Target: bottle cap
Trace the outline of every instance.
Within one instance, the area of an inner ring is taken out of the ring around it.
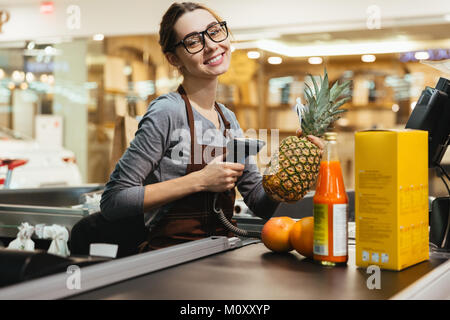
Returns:
[[[325,140],[328,141],[336,141],[337,139],[337,133],[333,132],[326,132],[324,135]]]

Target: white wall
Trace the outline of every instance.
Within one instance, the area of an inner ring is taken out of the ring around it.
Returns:
[[[444,14],[450,14],[450,1],[446,0],[328,0],[317,1],[307,0],[203,0],[202,2],[213,9],[226,19],[233,30],[238,31],[243,29],[280,27],[293,25],[300,32],[307,32],[328,30],[351,29],[364,27],[367,20],[367,8],[371,5],[378,5],[381,11],[381,25],[386,27],[413,18],[416,22],[420,20],[425,23],[435,23],[443,20]],[[47,15],[39,13],[39,0],[0,0],[0,10],[5,9],[9,11],[11,15],[10,19],[3,27],[3,32],[0,36],[0,41],[26,40],[44,37],[63,36],[83,37],[99,33],[110,35],[157,33],[161,17],[170,4],[168,0],[54,0],[56,10],[51,14]],[[79,29],[71,30],[67,27],[68,15],[67,10],[70,5],[78,5],[81,10],[81,24]]]

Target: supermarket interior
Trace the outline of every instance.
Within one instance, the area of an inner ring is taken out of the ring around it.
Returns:
[[[249,134],[264,129],[278,129],[281,138],[295,133],[299,125],[293,108],[297,97],[303,98],[304,82],[308,74],[320,76],[326,66],[331,82],[352,79],[352,101],[345,106],[348,110],[335,125],[342,143],[340,150],[344,166],[346,186],[353,187],[353,133],[358,130],[388,128],[403,128],[424,87],[434,85],[444,73],[433,65],[450,57],[450,19],[446,10],[449,5],[444,1],[412,6],[403,1],[383,1],[373,7],[367,1],[325,2],[331,9],[321,10],[322,5],[295,1],[267,2],[264,10],[255,12],[258,1],[207,1],[221,16],[226,17],[233,39],[234,50],[230,70],[219,78],[218,99],[235,113],[242,129]],[[107,183],[112,166],[105,166],[105,159],[109,159],[112,151],[115,118],[116,114],[143,115],[150,101],[162,94],[175,90],[181,81],[179,73],[165,59],[158,42],[158,25],[167,1],[131,1],[125,5],[106,1],[0,1],[4,9],[2,31],[0,35],[0,74],[1,78],[0,107],[0,126],[35,139],[37,119],[40,115],[62,116],[63,129],[55,133],[47,143],[60,144],[74,152],[83,183]],[[446,194],[444,187],[438,180],[429,186],[436,195]],[[447,155],[443,164],[450,164],[450,159]],[[254,12],[250,20],[245,12]],[[42,139],[50,139],[44,132]]]

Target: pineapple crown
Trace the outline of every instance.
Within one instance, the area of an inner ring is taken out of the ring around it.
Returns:
[[[314,91],[305,81],[305,94],[307,101],[307,107],[303,108],[301,112],[301,127],[304,135],[312,135],[322,137],[324,134],[333,123],[340,118],[340,114],[347,111],[346,109],[338,109],[344,104],[351,99],[349,87],[350,88],[351,81],[347,81],[339,85],[337,80],[331,88],[329,88],[328,76],[326,68],[324,70],[324,77],[320,76],[320,90],[318,84],[312,75],[309,75],[312,81],[314,87]]]

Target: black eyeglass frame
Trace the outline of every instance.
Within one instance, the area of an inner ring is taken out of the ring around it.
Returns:
[[[224,41],[228,38],[229,34],[229,32],[227,26],[226,21],[221,21],[211,25],[205,30],[201,32],[196,32],[186,35],[183,40],[174,45],[174,51],[179,45],[183,45],[186,51],[191,54],[195,54],[203,50],[206,44],[205,38],[205,34],[209,36],[207,37],[212,41],[216,43],[219,43]],[[198,51],[192,52],[188,49],[184,42],[186,39],[196,34],[200,34],[201,36],[203,46]],[[219,25],[224,28],[225,26],[226,36],[223,40],[217,41],[215,40],[209,35],[208,30],[213,27]]]

